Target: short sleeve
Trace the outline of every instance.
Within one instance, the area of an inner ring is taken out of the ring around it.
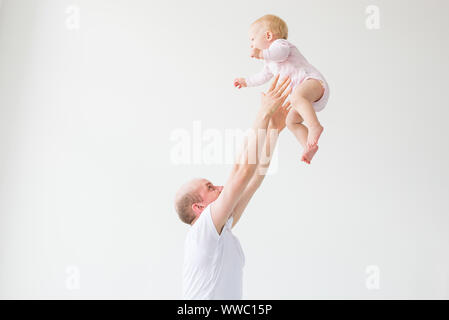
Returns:
[[[217,247],[220,236],[217,231],[211,217],[210,210],[210,206],[208,206],[201,214],[197,221],[193,225],[191,230],[190,230],[192,238],[198,248],[203,253],[209,254],[213,254]]]
[[[221,234],[218,233],[213,222],[209,205],[201,214],[197,221],[196,221],[192,227],[191,233],[196,244],[200,248],[202,252],[210,254],[214,253],[218,245],[219,241],[223,235],[226,229],[231,229],[233,220],[233,217],[230,217],[223,228]]]

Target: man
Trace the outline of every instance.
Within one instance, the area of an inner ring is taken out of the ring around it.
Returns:
[[[214,185],[206,179],[195,179],[182,186],[178,191],[175,197],[175,208],[181,220],[191,226],[186,239],[183,275],[183,299],[242,299],[242,280],[244,261],[244,255],[238,239],[232,234],[231,229],[239,220],[244,210],[255,192],[262,183],[264,176],[257,171],[261,169],[267,169],[269,162],[263,167],[260,161],[261,153],[257,146],[263,146],[264,150],[273,150],[277,139],[269,134],[259,135],[260,130],[273,130],[282,131],[285,126],[285,120],[290,103],[285,101],[291,90],[289,86],[291,80],[287,78],[278,84],[279,74],[273,82],[267,93],[262,93],[262,103],[252,130],[252,139],[248,139],[240,157],[240,161],[236,162],[224,187]],[[250,155],[254,155],[254,159],[250,159]]]

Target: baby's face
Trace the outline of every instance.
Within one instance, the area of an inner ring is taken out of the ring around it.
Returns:
[[[256,48],[262,50],[267,49],[270,45],[273,39],[269,40],[268,40],[266,36],[266,31],[267,31],[263,24],[259,23],[251,26],[249,31],[250,45],[251,49]]]

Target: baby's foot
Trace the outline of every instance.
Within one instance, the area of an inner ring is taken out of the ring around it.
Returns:
[[[311,161],[313,157],[318,150],[318,145],[313,145],[315,146],[309,147],[304,151],[304,152],[301,158],[301,161],[305,162],[309,164],[310,164]]]
[[[318,125],[312,126],[308,128],[308,132],[307,145],[309,149],[313,146],[317,144],[321,134],[323,132],[324,128],[319,124]]]

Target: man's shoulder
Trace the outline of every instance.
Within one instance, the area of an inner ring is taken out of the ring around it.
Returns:
[[[226,222],[221,228],[220,233],[218,232],[213,219],[213,202],[204,209],[200,216],[195,223],[191,226],[189,231],[189,235],[194,236],[192,235],[199,234],[205,236],[209,235],[215,239],[219,239],[226,228],[231,228],[233,221],[233,216],[231,215]]]
[[[209,229],[210,227],[210,222],[212,222],[211,214],[210,209],[210,205],[205,208],[196,221],[190,228],[188,234],[190,235],[195,234],[200,232],[203,233]]]

